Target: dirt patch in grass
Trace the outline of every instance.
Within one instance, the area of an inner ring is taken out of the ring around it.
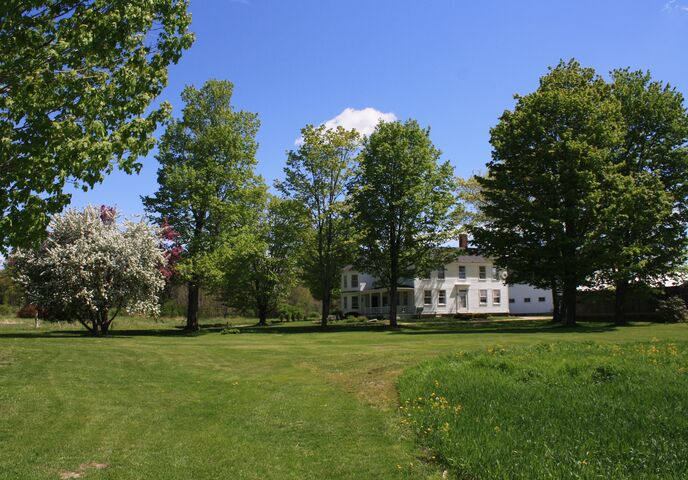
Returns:
[[[59,472],[59,477],[61,480],[65,480],[83,478],[87,474],[89,470],[101,470],[106,468],[109,466],[106,464],[94,462],[80,464],[78,469],[73,471],[63,470]]]
[[[326,378],[329,382],[356,396],[364,404],[383,410],[389,410],[396,407],[398,400],[396,386],[396,379],[404,369],[394,365],[369,368],[340,369],[334,370],[325,368],[309,363],[302,363],[298,368],[306,368],[318,376]]]

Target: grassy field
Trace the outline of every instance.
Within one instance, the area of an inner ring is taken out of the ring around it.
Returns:
[[[486,352],[497,344],[506,349],[560,341],[608,345],[636,342],[688,342],[688,325],[638,325],[619,329],[606,325],[584,325],[575,329],[561,329],[536,321],[482,322],[423,322],[392,331],[375,324],[338,325],[324,333],[311,323],[296,323],[264,328],[241,327],[242,334],[220,335],[221,325],[207,327],[198,335],[184,335],[174,323],[117,321],[110,338],[90,338],[75,326],[44,325],[34,330],[32,322],[13,324],[0,320],[0,479],[44,479],[77,478],[100,479],[334,479],[441,478],[446,467],[404,421],[395,384],[400,374],[424,361],[460,352]],[[425,386],[421,381],[407,383],[406,376],[400,381],[403,393],[410,384]]]
[[[429,361],[404,373],[399,382],[404,421],[416,431],[424,444],[462,478],[519,479],[548,478],[566,479],[589,478],[636,478],[688,479],[688,342],[651,342],[619,345],[593,343],[542,343],[526,348],[493,347],[484,352],[467,352]]]

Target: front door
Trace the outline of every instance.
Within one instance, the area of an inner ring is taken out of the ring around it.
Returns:
[[[467,309],[467,290],[463,289],[458,291],[457,304],[458,310],[459,312],[466,311]]]

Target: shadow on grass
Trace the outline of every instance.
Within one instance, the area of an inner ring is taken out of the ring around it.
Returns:
[[[481,320],[469,321],[450,319],[448,320],[421,320],[413,322],[405,322],[396,328],[390,328],[386,322],[341,324],[333,323],[324,328],[318,325],[303,325],[275,324],[263,326],[240,327],[241,333],[286,334],[325,333],[370,331],[386,332],[405,335],[432,335],[490,333],[500,334],[537,333],[596,333],[616,330],[617,326],[607,323],[582,323],[573,327],[567,327],[544,320],[509,320],[505,321]]]
[[[565,326],[547,321],[514,321],[502,322],[479,321],[475,322],[464,322],[459,326],[442,324],[424,325],[406,325],[394,333],[413,335],[456,334],[473,334],[477,333],[512,334],[555,333],[598,333],[616,330],[616,325],[605,323],[580,323],[575,326]]]
[[[76,327],[73,329],[39,330],[33,331],[29,330],[20,332],[0,332],[0,339],[7,338],[23,338],[28,339],[45,338],[49,339],[70,338],[81,338],[96,339],[146,337],[195,337],[221,330],[225,326],[217,327],[213,325],[196,332],[191,332],[187,331],[182,327],[172,327],[160,329],[155,328],[127,329],[111,329],[106,336],[95,336],[83,329]]]
[[[332,323],[324,328],[315,323],[303,324],[275,323],[264,326],[255,325],[245,326],[229,326],[239,330],[243,334],[305,334],[359,332],[371,331],[402,335],[453,335],[482,333],[487,334],[578,333],[597,333],[615,330],[619,327],[609,323],[597,323],[585,322],[573,327],[567,327],[544,320],[475,320],[471,321],[450,319],[444,320],[433,319],[404,322],[397,328],[392,328],[385,322]],[[168,326],[164,328],[135,328],[113,329],[105,337],[97,337],[76,326],[72,329],[32,330],[0,332],[0,338],[24,338],[28,339],[45,338],[122,338],[145,337],[171,337],[176,338],[204,336],[208,334],[219,333],[229,325],[225,323],[201,324],[201,329],[196,332],[189,332],[182,326]],[[621,328],[634,328],[633,324]]]

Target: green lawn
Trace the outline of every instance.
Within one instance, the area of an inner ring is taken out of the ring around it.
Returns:
[[[422,322],[391,332],[378,325],[336,325],[327,333],[307,322],[264,328],[242,328],[242,334],[221,335],[219,325],[194,336],[183,335],[173,324],[117,320],[111,338],[86,338],[78,327],[44,325],[36,331],[31,322],[12,325],[0,323],[0,479],[56,479],[60,478],[117,479],[332,479],[441,478],[445,465],[432,460],[433,453],[424,447],[424,440],[402,421],[395,384],[401,372],[426,360],[461,351],[485,351],[494,344],[510,348],[558,341],[591,342],[610,344],[644,341],[688,341],[688,325],[640,325],[618,329],[604,325],[586,325],[571,331],[532,321],[464,324],[455,322]]]

